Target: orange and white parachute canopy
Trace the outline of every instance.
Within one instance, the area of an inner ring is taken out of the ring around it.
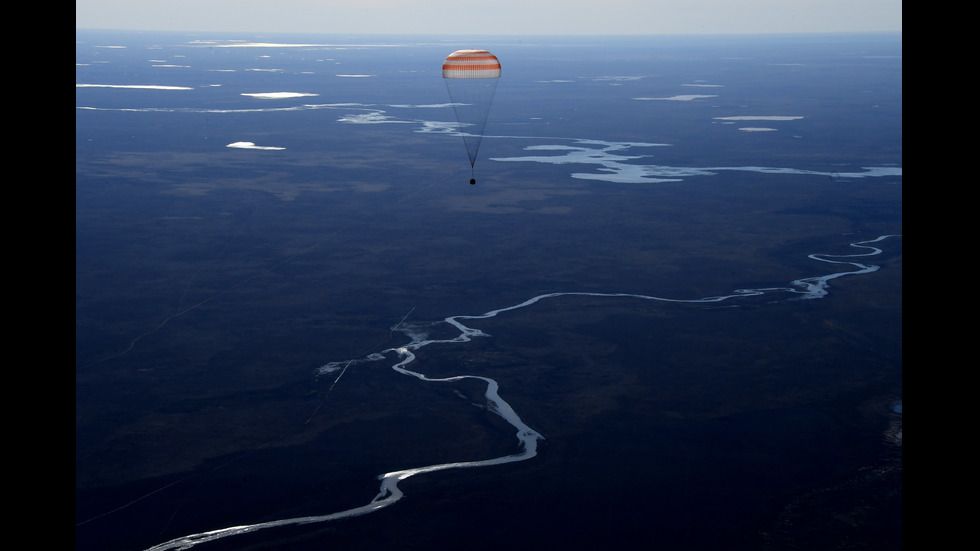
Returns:
[[[449,55],[444,62],[442,69],[443,77],[449,79],[472,79],[499,78],[501,74],[501,66],[497,57],[488,51],[484,50],[458,50]]]

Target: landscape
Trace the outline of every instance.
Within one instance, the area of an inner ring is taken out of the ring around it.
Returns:
[[[77,550],[214,549],[447,549],[646,547],[653,549],[896,549],[902,545],[902,64],[901,33],[698,37],[460,37],[76,31],[76,370],[75,541]],[[502,67],[477,155],[471,166],[440,66],[451,51],[477,48],[493,52]]]

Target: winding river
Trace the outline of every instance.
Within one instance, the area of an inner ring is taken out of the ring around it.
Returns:
[[[475,378],[486,383],[485,395],[489,409],[509,423],[516,431],[517,444],[513,454],[476,461],[453,462],[408,468],[379,475],[380,485],[379,492],[370,502],[358,507],[323,515],[290,518],[260,523],[234,526],[183,536],[151,547],[146,551],[185,550],[203,543],[275,527],[321,523],[368,514],[394,504],[405,497],[397,484],[412,476],[453,469],[485,467],[533,459],[537,454],[537,444],[543,437],[523,421],[515,410],[500,396],[498,383],[491,378],[475,375],[461,375],[444,378],[432,378],[408,368],[416,358],[415,352],[431,344],[466,343],[477,337],[490,337],[484,331],[466,326],[462,321],[491,318],[501,313],[528,307],[547,299],[566,296],[615,297],[677,303],[716,303],[763,295],[787,295],[790,300],[822,298],[827,295],[830,281],[841,277],[876,272],[880,266],[858,262],[861,258],[874,256],[883,253],[875,244],[900,235],[883,235],[874,239],[850,244],[860,251],[847,255],[809,254],[812,260],[848,268],[842,271],[792,281],[788,287],[737,289],[726,295],[692,299],[673,299],[639,294],[617,293],[559,292],[538,295],[518,304],[494,310],[478,315],[458,315],[445,318],[444,322],[456,328],[460,333],[452,339],[428,339],[427,335],[402,326],[404,319],[391,329],[407,334],[412,340],[409,344],[359,358],[329,363],[320,368],[321,374],[339,372],[334,385],[350,365],[356,363],[398,360],[390,367],[397,372],[433,383],[443,383]]]

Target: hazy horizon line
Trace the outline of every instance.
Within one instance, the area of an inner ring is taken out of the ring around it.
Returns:
[[[537,33],[518,33],[510,32],[477,34],[467,33],[425,33],[421,32],[409,33],[381,32],[304,31],[294,30],[251,30],[165,29],[110,27],[75,27],[76,31],[104,32],[108,31],[127,32],[186,33],[255,34],[298,35],[335,35],[358,36],[415,36],[456,38],[461,37],[579,37],[612,38],[661,37],[677,37],[736,36],[742,37],[755,36],[793,36],[852,35],[877,35],[902,34],[903,30],[848,30],[763,32],[759,31],[730,32],[624,33],[551,33],[547,32]]]

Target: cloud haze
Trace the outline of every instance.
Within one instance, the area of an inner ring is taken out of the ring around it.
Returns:
[[[282,0],[275,2],[252,0],[141,0],[76,0],[76,28],[198,31],[417,34],[467,35],[618,34],[701,34],[902,31],[902,0],[685,0],[606,0],[602,2],[591,0],[501,0],[467,5],[466,17],[459,17],[458,2],[451,0]]]

